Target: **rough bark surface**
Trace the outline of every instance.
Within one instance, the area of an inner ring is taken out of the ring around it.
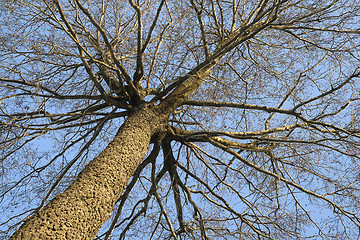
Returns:
[[[127,185],[129,180],[138,166],[144,158],[152,136],[159,130],[169,114],[185,102],[194,91],[199,88],[217,62],[228,52],[266,27],[268,23],[266,21],[253,24],[249,27],[241,28],[220,44],[218,49],[205,61],[171,86],[163,91],[164,95],[159,94],[159,99],[165,97],[157,107],[147,107],[129,117],[113,140],[100,155],[90,162],[66,191],[56,197],[43,209],[24,223],[11,239],[93,239],[103,224],[109,217],[117,200]],[[253,33],[247,35],[246,29]]]
[[[129,117],[121,127],[118,133],[100,155],[95,158],[87,165],[74,182],[70,185],[68,189],[54,198],[48,205],[26,221],[11,239],[15,240],[50,239],[94,239],[100,228],[109,217],[117,200],[127,185],[129,180],[138,166],[144,158],[150,143],[151,136],[159,129],[161,125],[160,116],[149,108],[145,108]]]

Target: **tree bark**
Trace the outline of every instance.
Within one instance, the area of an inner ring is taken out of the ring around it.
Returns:
[[[170,113],[185,102],[194,91],[199,88],[217,62],[228,52],[252,37],[257,33],[268,26],[270,20],[262,22],[256,22],[250,25],[240,28],[220,44],[218,48],[210,57],[187,74],[172,86],[172,84],[159,95],[157,101],[164,97],[158,107],[147,107],[131,115],[125,122],[114,139],[110,143],[103,152],[88,164],[73,183],[61,194],[57,196],[44,208],[28,219],[10,239],[93,239],[105,221],[109,218],[117,199],[119,198],[139,164],[144,158],[152,136],[163,127]]]
[[[151,136],[161,128],[160,116],[152,108],[146,108],[128,117],[115,137],[103,151],[86,166],[75,181],[62,193],[57,196],[45,207],[36,214],[30,217],[11,238],[13,240],[17,239],[21,240],[42,239],[94,239],[94,238],[103,224],[109,217],[117,200],[124,190],[137,167],[144,158],[150,143]]]

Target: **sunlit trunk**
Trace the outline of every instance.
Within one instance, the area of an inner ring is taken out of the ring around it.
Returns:
[[[144,158],[150,143],[151,136],[160,126],[159,116],[150,109],[146,108],[129,117],[125,122],[115,137],[104,150],[103,152],[89,163],[67,190],[55,197],[48,205],[26,221],[17,232],[13,235],[11,239],[27,240],[34,239],[94,239],[100,228],[109,217],[117,200],[124,190],[137,167],[141,163]]]

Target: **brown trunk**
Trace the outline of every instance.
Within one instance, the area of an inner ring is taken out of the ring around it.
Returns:
[[[153,110],[146,108],[129,117],[120,129],[118,133],[100,155],[93,159],[84,169],[73,183],[62,193],[57,196],[44,208],[28,219],[12,237],[11,239],[27,240],[36,239],[94,239],[100,228],[109,217],[117,200],[127,185],[129,180],[138,166],[144,158],[150,143],[151,136],[160,128],[160,118]]]
[[[258,23],[241,28],[224,41],[209,59],[188,73],[181,81],[176,83],[175,89],[171,91],[172,85],[169,89],[170,93],[165,97],[168,91],[164,89],[164,95],[158,95],[165,98],[158,107],[156,113],[148,107],[129,117],[113,140],[100,155],[90,162],[66,191],[56,197],[43,209],[24,223],[11,239],[93,239],[100,228],[109,217],[116,201],[123,191],[134,172],[143,159],[149,146],[151,136],[160,129],[161,124],[171,112],[181,105],[199,87],[222,56],[266,27],[269,22],[256,22]],[[246,30],[253,33],[247,35]]]

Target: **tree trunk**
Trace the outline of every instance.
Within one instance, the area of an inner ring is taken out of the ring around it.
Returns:
[[[93,159],[83,170],[75,181],[62,193],[57,196],[44,208],[28,219],[12,237],[11,239],[27,240],[36,239],[94,239],[94,238],[103,224],[109,217],[117,200],[124,190],[137,167],[141,163],[144,158],[150,143],[151,136],[160,129],[161,123],[159,115],[153,109],[145,108],[130,116],[121,127],[118,133],[100,155]]]

